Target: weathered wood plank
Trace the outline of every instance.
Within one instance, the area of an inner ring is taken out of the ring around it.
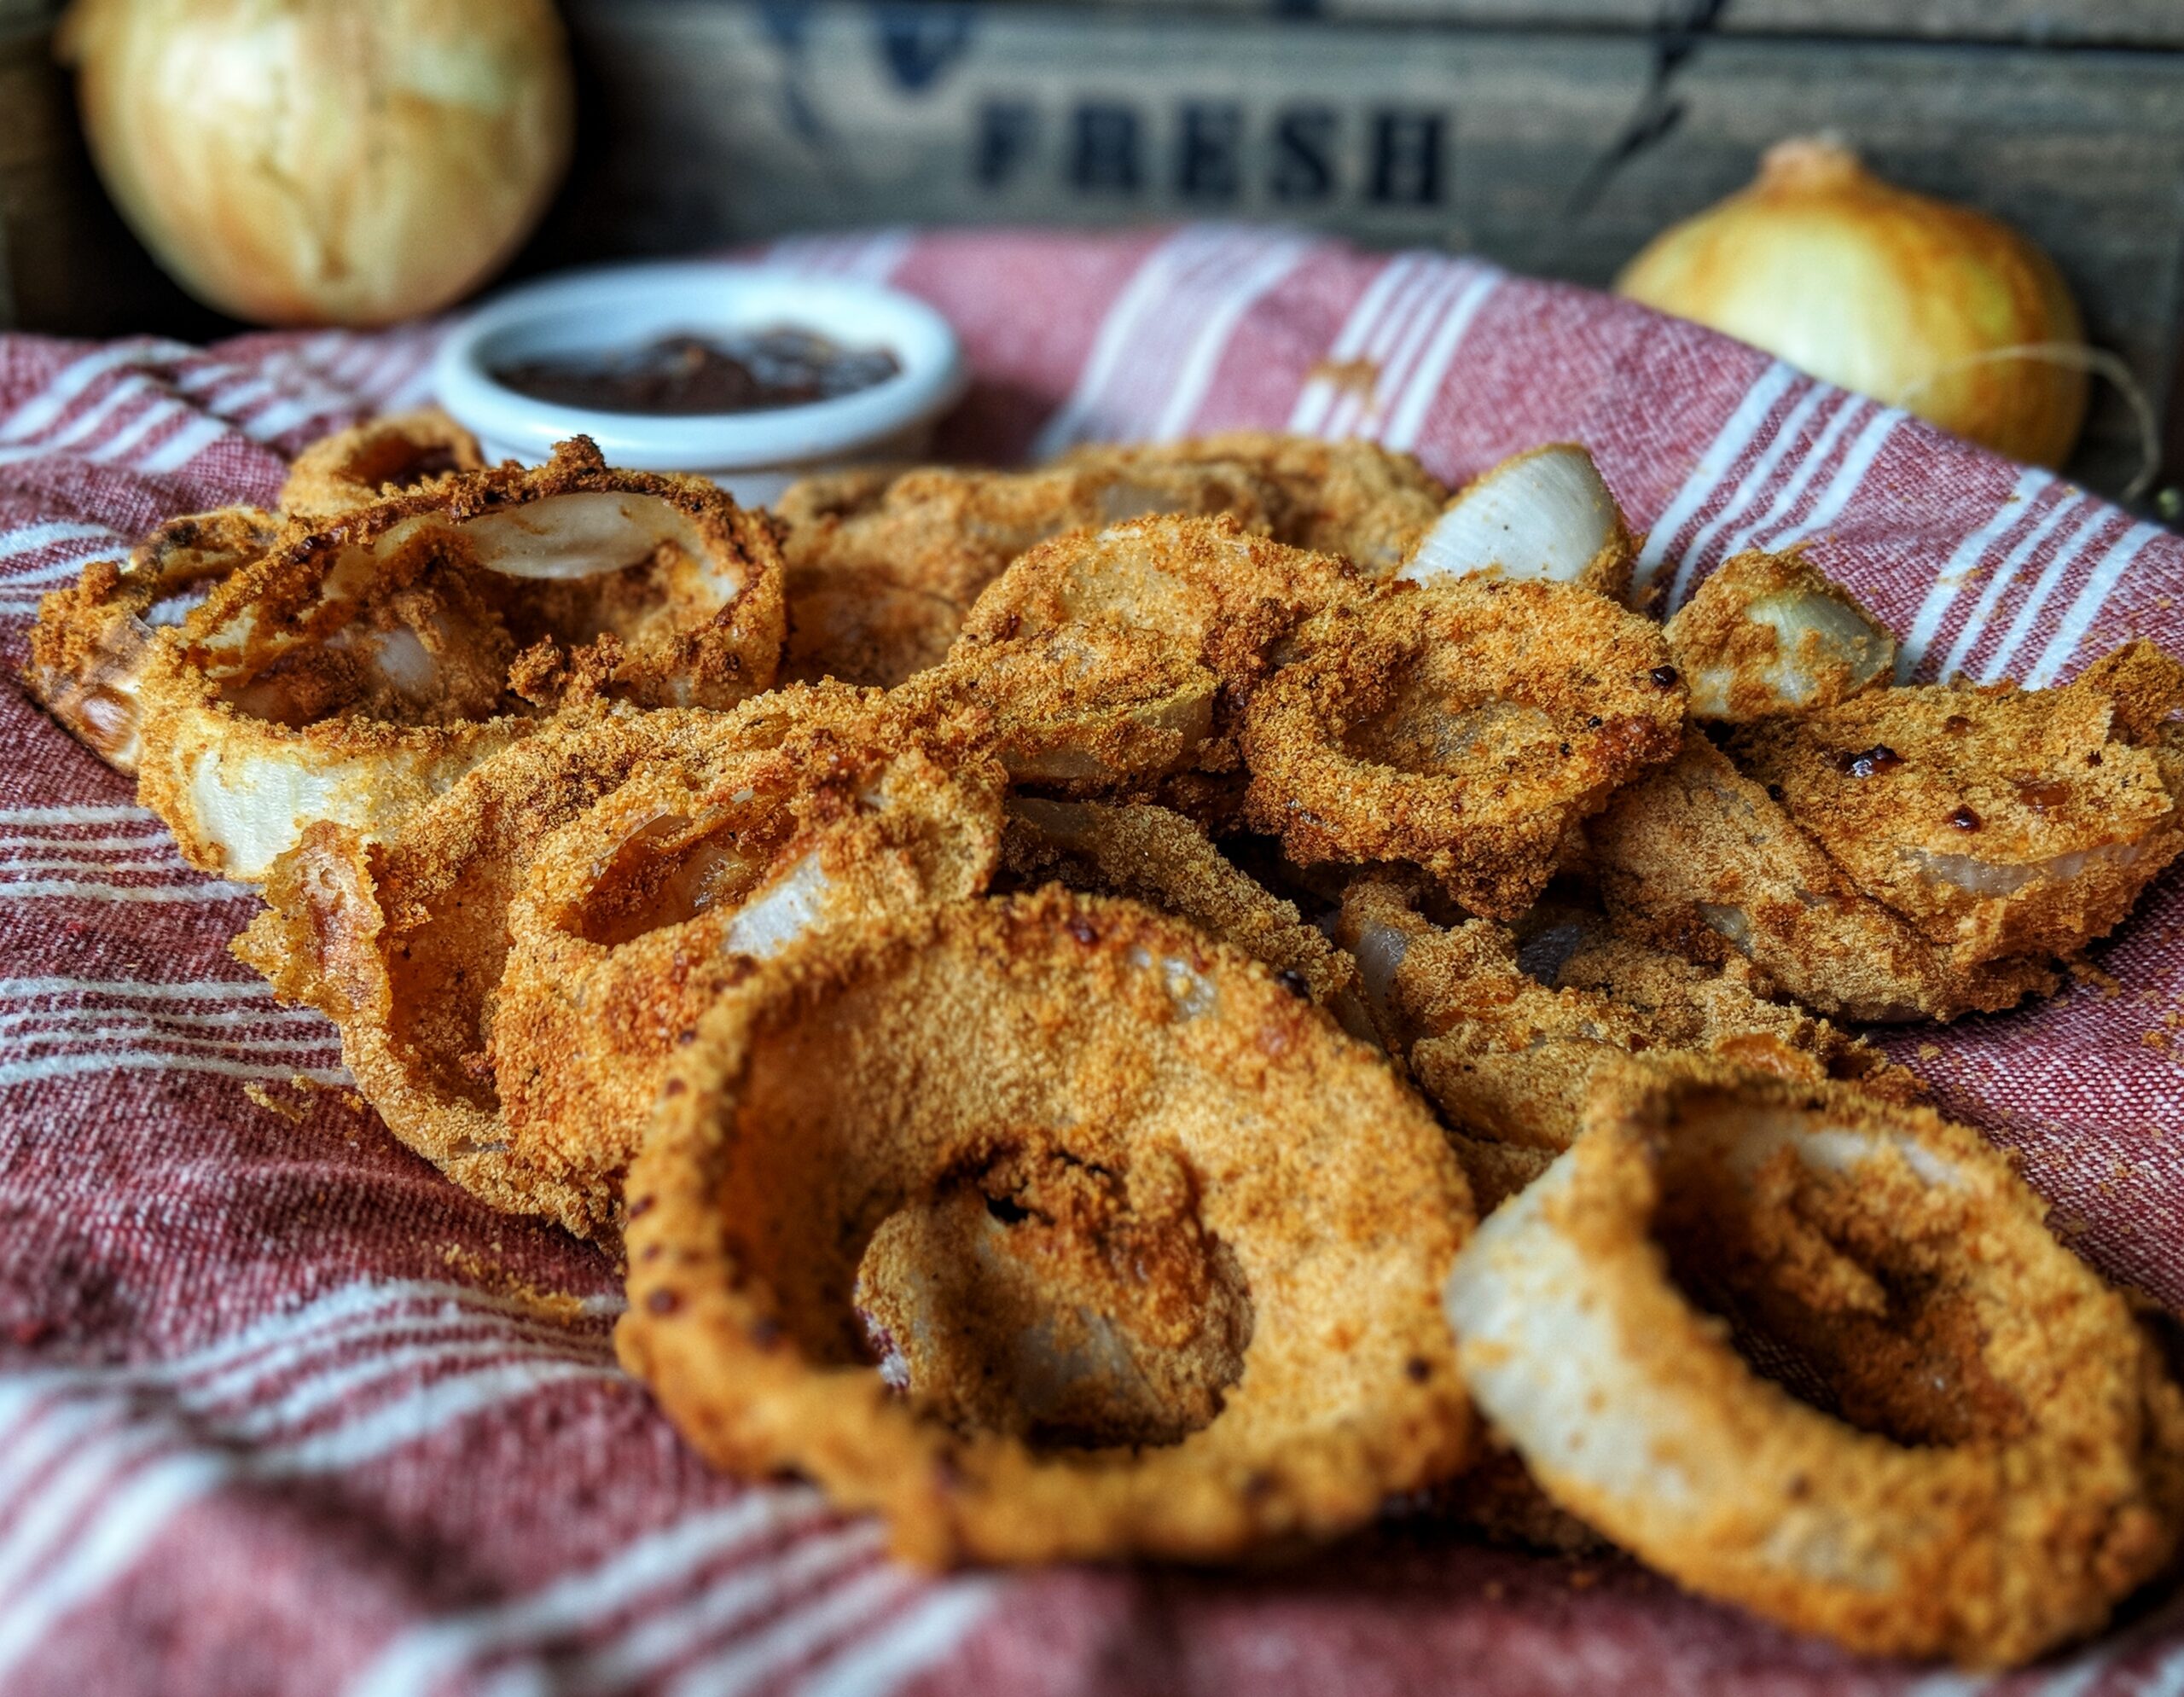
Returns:
[[[2103,45],[2184,49],[2184,8],[2172,0],[1725,0],[1715,9],[1704,0],[1067,0],[1067,3],[1378,22],[1413,21],[1515,29],[1646,32],[1711,9],[1714,33],[2006,42],[2039,45]]]
[[[1587,205],[1576,197],[1641,102],[1654,64],[1643,38],[1289,24],[1023,5],[961,9],[820,4],[794,10],[719,0],[576,0],[572,16],[599,83],[607,147],[575,195],[561,244],[573,251],[670,251],[738,236],[857,223],[1046,220],[1091,224],[1198,216],[1288,218],[1375,243],[1471,248],[1531,272],[1602,283],[1652,233],[1746,181],[1758,151],[1784,134],[1827,126],[1844,131],[1896,180],[1987,207],[2025,230],[2059,257],[2102,342],[2120,351],[2165,406],[2180,317],[2180,255],[2184,255],[2184,61],[2166,55],[1735,38],[1706,43],[1674,83],[1681,120],[1624,164]],[[2113,485],[2123,481],[2127,419],[2112,399],[2098,407],[2083,468]]]

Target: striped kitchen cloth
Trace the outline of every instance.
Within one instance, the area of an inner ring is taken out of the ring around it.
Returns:
[[[927,1580],[888,1564],[874,1528],[788,1485],[753,1490],[710,1475],[611,1360],[617,1284],[602,1257],[552,1230],[485,1211],[398,1147],[347,1089],[333,1031],[315,1014],[282,1008],[224,950],[254,898],[189,871],[128,788],[8,688],[0,781],[0,1689],[13,1693],[689,1693],[1353,1694],[1755,1690],[1780,1694],[1968,1691],[1981,1682],[1850,1659],[1693,1599],[1622,1562],[1556,1562],[1483,1549],[1401,1519],[1303,1565],[1241,1574],[1084,1568]],[[1258,427],[1386,441],[1452,483],[1539,441],[1583,440],[1646,541],[1641,570],[1676,601],[1733,551],[1801,542],[1902,632],[1904,676],[2058,680],[2126,636],[2184,643],[2184,544],[2054,476],[2007,463],[1725,340],[1601,296],[1435,254],[1371,255],[1279,230],[1195,226],[1119,235],[886,232],[781,243],[774,264],[889,281],[933,301],[961,330],[977,378],[942,445],[955,456],[1007,460],[1090,441]],[[98,346],[0,336],[0,631],[16,665],[38,596],[171,514],[275,497],[287,453],[364,413],[426,400],[435,331],[429,325],[380,334],[254,335],[204,350],[149,339]],[[2169,876],[2081,985],[2041,1008],[1890,1040],[1947,1107],[2018,1151],[2070,1240],[2116,1280],[2184,1304],[2184,876]],[[2184,1688],[2184,1610],[2156,1595],[2098,1643],[1998,1688],[2112,1694]]]

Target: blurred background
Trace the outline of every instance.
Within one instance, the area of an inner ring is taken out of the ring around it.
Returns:
[[[1785,136],[1834,131],[1886,181],[1995,215],[2051,256],[2082,311],[2088,340],[2114,353],[2153,413],[2162,465],[2142,503],[2173,519],[2184,425],[2174,404],[2184,304],[2184,6],[2176,0],[1043,0],[873,3],[862,0],[565,0],[576,108],[571,166],[500,277],[625,256],[680,253],[796,231],[909,223],[1111,224],[1200,218],[1277,220],[1341,234],[1365,245],[1474,251],[1521,271],[1605,287],[1654,235],[1750,183],[1762,152]],[[84,336],[148,332],[206,340],[243,324],[170,282],[101,189],[68,73],[55,62],[55,0],[0,0],[0,326]],[[2116,382],[2100,381],[2069,469],[2115,495],[2142,469],[2141,431]]]

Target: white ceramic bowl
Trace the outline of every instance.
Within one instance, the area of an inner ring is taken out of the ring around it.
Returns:
[[[961,395],[968,377],[956,336],[939,314],[913,297],[875,285],[725,263],[682,262],[628,265],[562,276],[514,289],[485,305],[453,330],[439,352],[435,375],[440,404],[479,438],[489,458],[541,462],[555,442],[580,433],[595,439],[609,464],[634,469],[694,471],[713,477],[745,505],[767,504],[796,478],[834,465],[914,457],[923,451],[933,421]],[[735,414],[659,416],[603,411],[549,404],[502,386],[491,372],[525,360],[624,352],[677,333],[717,336],[782,326],[808,330],[849,348],[883,347],[894,353],[900,371],[872,388],[809,404]]]

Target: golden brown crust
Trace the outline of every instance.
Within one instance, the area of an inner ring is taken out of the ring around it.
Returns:
[[[1904,688],[1870,693],[1821,712],[1743,728],[1731,748],[1741,768],[1780,795],[1784,809],[1866,892],[1901,915],[1960,968],[2018,956],[2071,957],[2117,925],[2150,881],[2184,848],[2184,813],[2165,783],[2161,741],[2172,714],[2184,708],[2184,668],[2132,664],[2129,659],[2063,689],[2026,692],[2011,685]],[[2113,689],[2129,696],[2120,713]]]
[[[1472,920],[1444,930],[1417,911],[1417,895],[1399,880],[1380,875],[1353,881],[1344,900],[1335,938],[1362,963],[1369,1002],[1391,1051],[1406,1058],[1420,1084],[1460,1130],[1489,1142],[1556,1150],[1575,1140],[1593,1077],[1626,1054],[1687,1052],[1713,1055],[1762,1072],[1801,1080],[1848,1079],[1895,1100],[1916,1099],[1920,1083],[1866,1043],[1807,1012],[1757,994],[1751,969],[1740,959],[1712,970],[1610,933],[1604,921],[1585,914],[1533,915],[1525,939],[1491,921]]]
[[[303,448],[292,464],[277,504],[286,516],[320,520],[374,503],[391,495],[410,491],[441,475],[483,470],[487,463],[477,439],[438,406],[384,416],[325,436]]]
[[[2184,1402],[2124,1301],[2047,1233],[2042,1205],[1976,1132],[1838,1085],[1801,1084],[1687,1059],[1673,1064],[1629,1061],[1597,1080],[1580,1142],[1479,1233],[1449,1282],[1449,1306],[1472,1389],[1554,1500],[1683,1584],[1870,1653],[1949,1656],[1972,1666],[2010,1665],[2099,1627],[2116,1603],[2169,1560],[2184,1509]],[[1795,1380],[1762,1377],[1692,1293],[1732,1302],[1740,1334]],[[1822,1386],[1840,1415],[1800,1400],[1792,1382]],[[1552,1404],[1525,1400],[1548,1379],[1558,1387]]]
[[[983,893],[999,856],[1004,773],[991,757],[888,713],[883,701],[835,685],[785,692],[796,724],[776,740],[754,741],[741,716],[703,763],[654,763],[539,843],[506,911],[508,955],[494,1000],[489,1051],[509,1150],[555,1199],[555,1217],[581,1235],[605,1235],[618,1223],[623,1174],[636,1148],[664,1072],[712,1003],[770,956],[822,927],[876,923],[921,906]]]
[[[1119,627],[1165,645],[1182,660],[1205,667],[1218,682],[1212,735],[1193,758],[1195,767],[1217,773],[1234,769],[1235,741],[1252,692],[1283,664],[1304,625],[1332,607],[1356,600],[1364,590],[1349,566],[1333,556],[1308,553],[1246,532],[1234,520],[1155,517],[1057,538],[1024,554],[981,595],[967,618],[952,660],[975,665],[984,650],[1028,637],[1051,636],[1072,626]]]
[[[147,652],[156,631],[206,591],[270,551],[281,531],[278,516],[252,507],[235,507],[170,520],[154,529],[123,561],[98,561],[87,566],[79,582],[43,596],[23,677],[32,693],[62,725],[117,770],[133,775],[139,763],[142,718],[141,687]]]
[[[1333,1537],[1369,1519],[1387,1493],[1430,1485],[1467,1459],[1472,1432],[1436,1293],[1472,1217],[1461,1179],[1436,1127],[1379,1061],[1242,954],[1129,903],[1051,892],[938,910],[897,927],[821,939],[779,961],[717,1004],[671,1079],[630,1185],[630,1304],[617,1345],[692,1442],[717,1464],[753,1475],[799,1467],[845,1506],[880,1509],[900,1555],[927,1564],[1143,1555],[1215,1560],[1269,1542]],[[1209,1422],[1161,1448],[1045,1450],[1008,1433],[949,1425],[961,1398],[898,1398],[866,1357],[852,1303],[860,1264],[892,1217],[990,1178],[1010,1162],[1079,1166],[1119,1182],[1076,1247],[1119,1247],[1136,1229],[1156,1257],[1146,1275],[1176,1328],[1230,1327],[1234,1311],[1206,1293],[1225,1249],[1251,1308],[1240,1374]]]
[[[1663,771],[1618,795],[1588,829],[1596,871],[1611,918],[1628,935],[1702,963],[1718,964],[1740,954],[1789,996],[1830,1016],[1886,1021],[1953,1019],[1969,1011],[1995,1011],[2056,987],[2055,972],[2037,959],[2005,959],[1961,968],[1902,918],[1867,895],[1767,793],[1694,730],[1678,758]]]
[[[1827,709],[1887,680],[1895,662],[1896,647],[1892,635],[1848,590],[1823,576],[1798,549],[1777,554],[1750,549],[1730,558],[1708,577],[1666,625],[1667,641],[1689,688],[1694,718],[1740,723]]]
[[[1449,491],[1412,456],[1359,439],[1330,443],[1314,437],[1255,431],[1237,431],[1173,443],[1130,445],[1092,445],[1072,450],[1064,463],[1080,468],[1126,468],[1141,476],[1176,468],[1203,470],[1224,464],[1248,468],[1272,493],[1264,514],[1275,539],[1303,549],[1342,556],[1368,578],[1385,578],[1408,556],[1449,497]]]
[[[414,811],[383,841],[346,826],[317,822],[274,864],[263,892],[268,906],[233,945],[238,956],[268,978],[280,1000],[317,1007],[340,1028],[344,1061],[394,1135],[462,1186],[499,1209],[559,1217],[568,1213],[511,1148],[487,1054],[491,1006],[508,950],[507,914],[541,840],[652,763],[703,760],[722,739],[722,716],[693,709],[642,715],[611,714],[558,726],[499,754]]]
[[[1426,585],[1396,584],[1362,608],[1338,607],[1310,630],[1303,658],[1280,671],[1253,700],[1242,745],[1252,776],[1246,814],[1253,828],[1278,834],[1298,861],[1410,861],[1431,873],[1455,900],[1484,915],[1514,918],[1545,889],[1571,828],[1604,805],[1614,791],[1675,754],[1682,723],[1683,695],[1657,627],[1590,591],[1547,582],[1469,578]]]
[[[1325,1009],[1352,1036],[1377,1040],[1361,998],[1362,988],[1355,962],[1303,920],[1295,905],[1272,894],[1222,855],[1202,828],[1182,815],[1156,805],[1064,802],[1021,796],[1009,801],[1002,862],[1011,876],[1025,886],[1051,880],[1078,892],[1126,897],[1183,920],[1261,961],[1286,985]]]
[[[534,472],[511,467],[441,478],[429,487],[341,515],[317,530],[293,526],[270,552],[223,582],[183,625],[154,642],[143,666],[144,748],[139,795],[167,822],[192,864],[252,880],[315,818],[377,830],[535,727],[541,712],[611,700],[642,706],[730,705],[771,684],[783,635],[779,564],[770,526],[702,479],[607,471],[590,443],[578,438]]]

